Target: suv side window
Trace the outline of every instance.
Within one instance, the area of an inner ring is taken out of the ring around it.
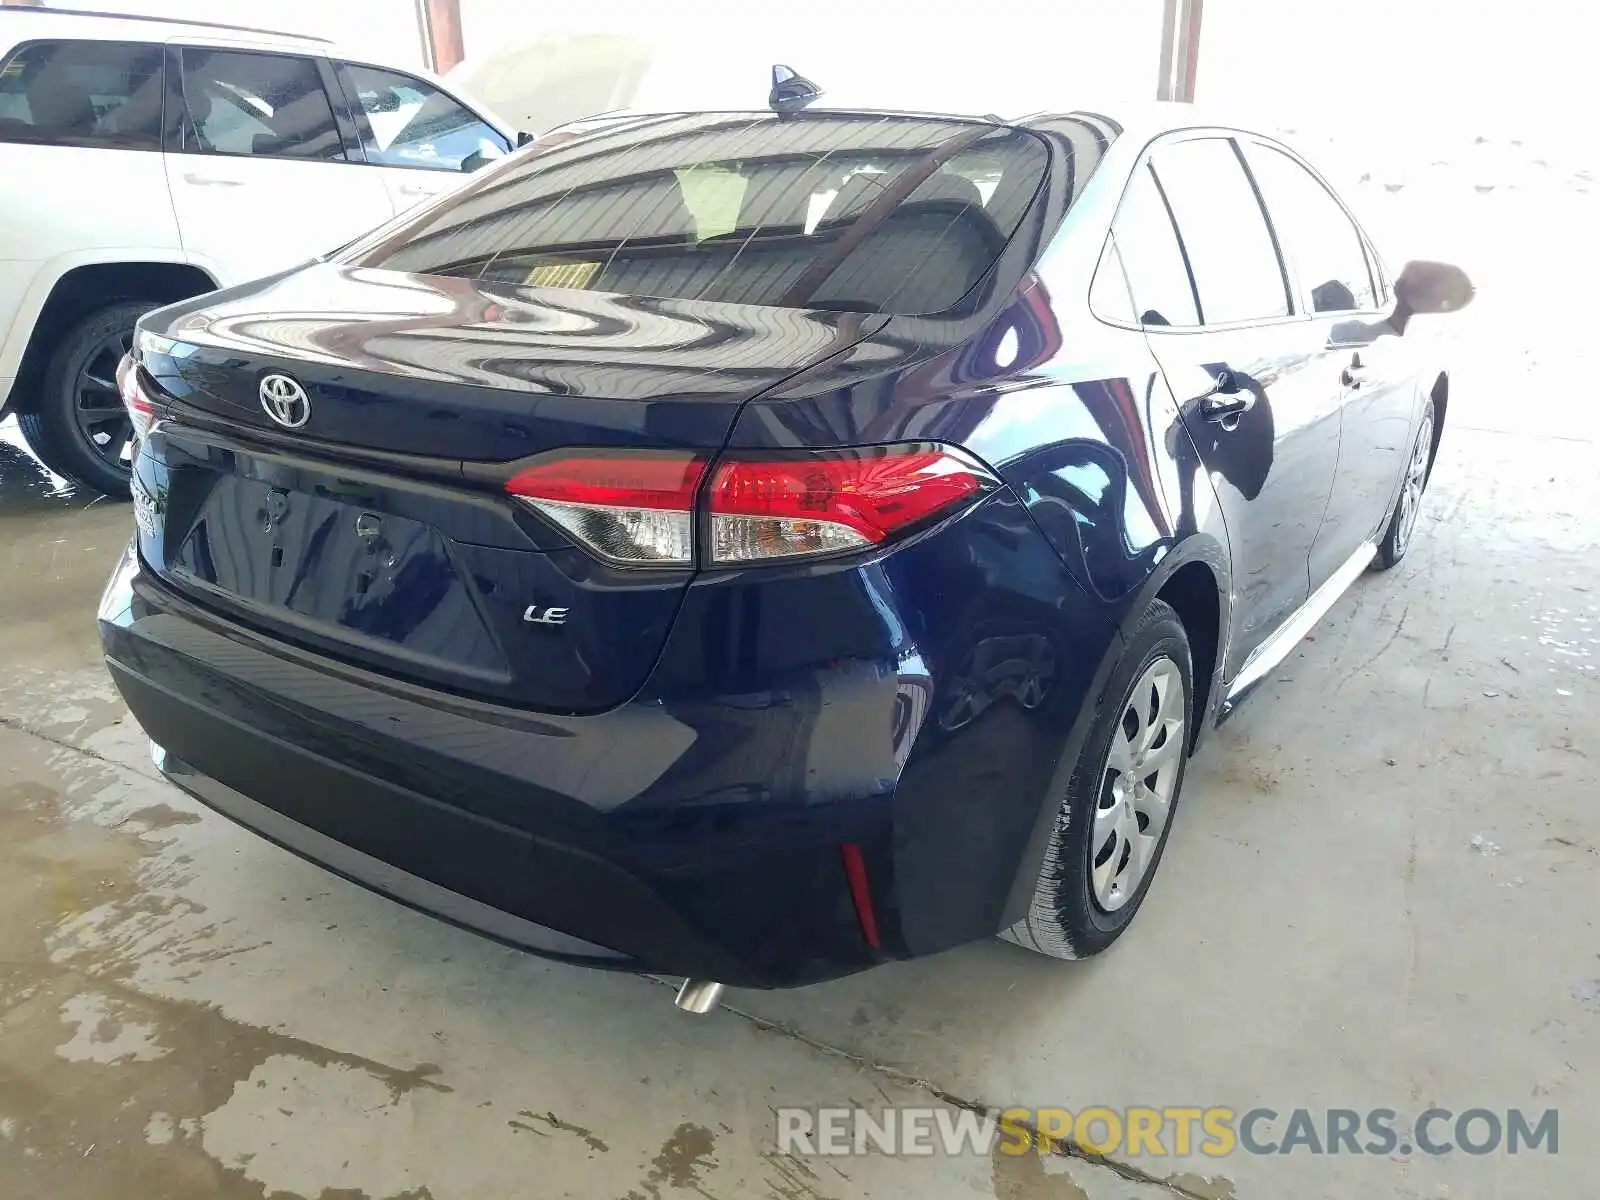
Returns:
[[[346,154],[330,101],[315,62],[309,57],[188,47],[183,49],[184,149],[189,152],[327,161],[345,161]]]
[[[1195,285],[1202,324],[1213,325],[1265,320],[1289,315],[1292,310],[1287,282],[1274,239],[1254,187],[1230,138],[1204,138],[1157,146],[1151,163],[1172,212]]]
[[[509,141],[476,114],[430,84],[402,73],[347,63],[341,69],[368,162],[394,167],[458,171],[510,152]]]
[[[74,40],[30,43],[21,47],[0,66],[0,141],[95,148],[160,151],[164,78],[162,46],[148,44]]]
[[[1201,323],[1189,270],[1161,189],[1148,165],[1141,165],[1134,173],[1123,196],[1113,226],[1114,243],[1132,291],[1139,324],[1146,326],[1193,327]],[[1108,264],[1103,260],[1100,270],[1104,274]]]
[[[1261,144],[1249,144],[1246,155],[1287,253],[1294,263],[1302,289],[1311,296],[1313,312],[1343,312],[1376,308],[1376,301],[1362,238],[1341,205],[1315,176],[1286,154]]]

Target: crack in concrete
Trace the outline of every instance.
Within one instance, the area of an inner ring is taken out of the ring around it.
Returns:
[[[788,1038],[826,1056],[833,1057],[925,1093],[952,1107],[998,1120],[1004,1110],[985,1101],[959,1096],[929,1080],[839,1047],[784,1024],[725,1003],[720,1007],[764,1032]],[[1038,1145],[1043,1145],[1054,1155],[1102,1167],[1126,1181],[1160,1189],[1183,1200],[1219,1200],[1233,1195],[1231,1182],[1225,1192],[1195,1190],[1169,1177],[1158,1176],[1133,1165],[1096,1152],[1076,1142],[1044,1135],[1029,1122],[1013,1121]],[[428,1077],[440,1071],[431,1063],[408,1072],[269,1031],[260,1032],[292,1046],[289,1052],[312,1061],[336,1062],[368,1071],[393,1089],[422,1087],[448,1093],[452,1089]],[[0,713],[0,726],[94,760],[115,770],[149,778],[129,764],[40,729],[11,716]],[[106,992],[148,1004],[194,1006],[149,995],[104,977],[87,977]],[[659,976],[643,975],[646,982],[675,990],[677,983]],[[222,1020],[229,1020],[200,1006],[200,1010]],[[67,967],[62,974],[79,974]]]
[[[985,1101],[958,1096],[930,1080],[816,1038],[782,1022],[774,1021],[724,1002],[719,1008],[750,1023],[760,1030],[789,1038],[825,1055],[846,1061],[859,1068],[880,1074],[903,1086],[917,1089],[953,1107],[999,1120],[1005,1109]],[[1224,1193],[1215,1190],[1197,1191],[1168,1177],[1154,1175],[1138,1167],[1096,1152],[1076,1142],[1042,1135],[1031,1123],[1012,1120],[1014,1125],[1026,1131],[1036,1144],[1043,1144],[1054,1154],[1105,1168],[1126,1181],[1158,1188],[1187,1200],[1232,1200],[1233,1192],[1231,1182]],[[656,975],[644,975],[643,979],[660,986],[676,990],[678,983]]]
[[[0,727],[27,736],[40,740],[63,749],[77,753],[110,767],[126,771],[144,778],[151,777],[129,763],[108,757],[91,748],[74,743],[8,714],[0,713]]]
[[[149,1010],[169,1018],[167,1026],[195,1021],[241,1031],[263,1047],[262,1058],[275,1053],[321,1066],[335,1065],[365,1072],[385,1087],[396,1104],[406,1093],[421,1089],[448,1095],[456,1089],[437,1080],[442,1070],[436,1063],[424,1062],[410,1068],[398,1067],[236,1020],[211,1004],[171,998],[141,990],[111,976],[60,963],[46,962],[27,964],[31,972],[67,982],[81,992],[100,992],[134,1010]],[[220,1040],[220,1033],[212,1033],[213,1040]]]

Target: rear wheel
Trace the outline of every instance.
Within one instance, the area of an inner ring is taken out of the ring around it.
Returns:
[[[1431,467],[1435,421],[1434,406],[1431,400],[1424,412],[1411,455],[1408,460],[1398,499],[1373,565],[1376,570],[1387,570],[1397,565],[1406,554],[1412,539]]]
[[[32,450],[51,470],[76,483],[113,497],[127,498],[134,442],[132,425],[117,390],[115,375],[119,361],[131,346],[136,320],[154,305],[147,302],[122,300],[110,303],[81,319],[65,331],[49,360],[41,382],[42,391],[37,408],[18,417],[21,429]]]
[[[1066,789],[1027,915],[1001,935],[1025,947],[1058,958],[1085,958],[1106,949],[1130,924],[1150,886],[1170,831],[1187,761],[1193,693],[1191,656],[1184,626],[1169,605],[1156,600],[1129,636],[1124,655],[1107,685],[1096,719]]]

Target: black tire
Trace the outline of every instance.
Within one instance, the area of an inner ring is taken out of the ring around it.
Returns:
[[[1435,407],[1431,398],[1426,407],[1407,462],[1398,497],[1372,565],[1374,571],[1390,570],[1403,559],[1414,540],[1417,517],[1431,472],[1435,435]],[[1414,495],[1410,488],[1413,475],[1421,470]],[[1408,500],[1411,507],[1408,515]]]
[[[1001,936],[1028,949],[1059,959],[1086,958],[1107,949],[1133,920],[1156,873],[1175,817],[1192,735],[1194,696],[1192,663],[1186,631],[1171,606],[1156,600],[1129,634],[1122,659],[1114,669],[1098,702],[1096,717],[1081,754],[1067,782],[1058,817],[1027,914]],[[1173,764],[1175,775],[1164,823],[1138,886],[1111,912],[1096,899],[1091,862],[1091,839],[1097,814],[1108,795],[1112,741],[1134,698],[1134,688],[1162,658],[1173,664],[1182,683],[1183,736]]]
[[[108,402],[103,392],[80,390],[80,378],[86,370],[101,379],[110,343],[131,344],[135,322],[156,303],[118,298],[82,318],[64,332],[51,355],[40,382],[41,392],[36,410],[19,415],[19,426],[31,449],[48,468],[75,483],[114,498],[127,499],[130,493],[130,468],[112,459],[131,427],[124,417],[119,421],[110,417],[98,427],[86,428],[79,414],[89,404],[97,411]],[[103,437],[111,452],[103,452],[95,438]],[[116,400],[114,385],[109,399]]]

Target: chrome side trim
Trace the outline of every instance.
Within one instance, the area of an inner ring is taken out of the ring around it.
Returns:
[[[1252,652],[1229,687],[1225,702],[1231,704],[1281,662],[1295,646],[1327,613],[1347,589],[1367,568],[1377,553],[1377,543],[1368,540],[1362,544],[1304,603]]]

